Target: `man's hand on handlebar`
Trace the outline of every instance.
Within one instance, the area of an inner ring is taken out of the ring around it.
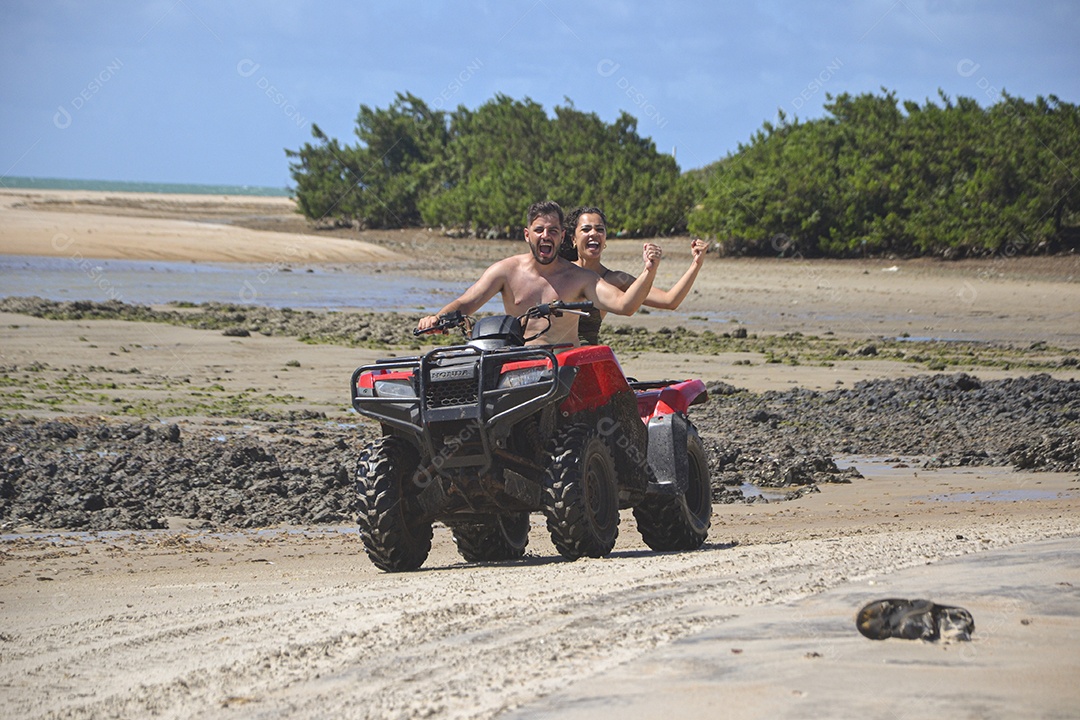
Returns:
[[[433,332],[435,327],[439,324],[440,317],[435,315],[427,316],[420,319],[414,332],[415,335],[426,334],[424,333]],[[445,335],[445,330],[440,331]]]
[[[417,328],[413,331],[415,336],[426,334],[446,334],[452,328],[462,328],[465,333],[472,327],[472,318],[464,315],[459,311],[453,311],[442,315],[422,317],[418,323]]]

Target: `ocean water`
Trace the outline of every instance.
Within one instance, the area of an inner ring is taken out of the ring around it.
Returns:
[[[100,302],[116,300],[132,304],[158,305],[173,302],[203,303],[212,302],[312,309],[334,309],[355,308],[372,310],[433,313],[467,288],[466,283],[444,283],[400,274],[382,273],[355,274],[347,268],[314,266],[285,269],[265,264],[245,263],[209,263],[109,260],[0,255],[0,297],[40,297],[54,301],[85,300]]]
[[[293,195],[289,188],[282,188],[259,186],[135,182],[22,177],[16,176],[0,177],[0,188],[23,189],[83,190],[94,191],[218,195],[287,197]]]
[[[465,290],[467,283],[444,283],[397,273],[368,272],[361,275],[340,267],[300,266],[288,269],[265,263],[210,263],[112,260],[0,255],[0,297],[40,297],[51,300],[121,301],[134,304],[160,305],[175,302],[193,303],[216,302],[313,309],[355,308],[372,310],[432,313]],[[13,177],[0,178],[0,188],[91,190],[97,191],[266,196],[290,196],[289,189],[270,187],[98,181]],[[483,310],[496,311],[501,304],[494,298]]]

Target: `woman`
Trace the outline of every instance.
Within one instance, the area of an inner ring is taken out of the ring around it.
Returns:
[[[559,253],[580,266],[595,272],[608,282],[624,290],[637,279],[628,273],[607,268],[601,262],[602,252],[606,245],[606,217],[601,209],[594,207],[579,207],[568,214],[566,221],[567,234]],[[677,309],[691,289],[703,262],[708,245],[706,241],[695,239],[691,242],[692,259],[691,264],[680,279],[667,291],[653,286],[643,304],[652,307],[672,310]],[[598,335],[605,313],[593,308],[587,317],[579,318],[578,332],[580,343],[584,345],[599,344]]]

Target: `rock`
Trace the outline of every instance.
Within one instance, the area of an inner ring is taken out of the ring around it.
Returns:
[[[706,383],[706,390],[710,396],[723,396],[732,395],[741,392],[741,390],[725,382],[719,381],[713,381]]]

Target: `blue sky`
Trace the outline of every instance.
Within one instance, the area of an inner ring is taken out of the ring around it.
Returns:
[[[498,93],[535,100],[549,110],[568,101],[610,123],[624,110],[638,118],[638,132],[675,157],[684,170],[704,166],[734,151],[780,109],[803,118],[821,117],[827,94],[895,91],[901,100],[936,99],[938,90],[992,105],[1003,90],[1028,99],[1053,94],[1072,104],[1080,101],[1080,3],[1069,1],[879,0],[819,2],[528,0],[392,0],[293,2],[5,0],[0,7],[0,176],[282,186],[291,184],[284,148],[296,149],[310,139],[311,123],[351,145],[358,106],[388,107],[397,92],[409,91],[435,107],[477,107]]]

